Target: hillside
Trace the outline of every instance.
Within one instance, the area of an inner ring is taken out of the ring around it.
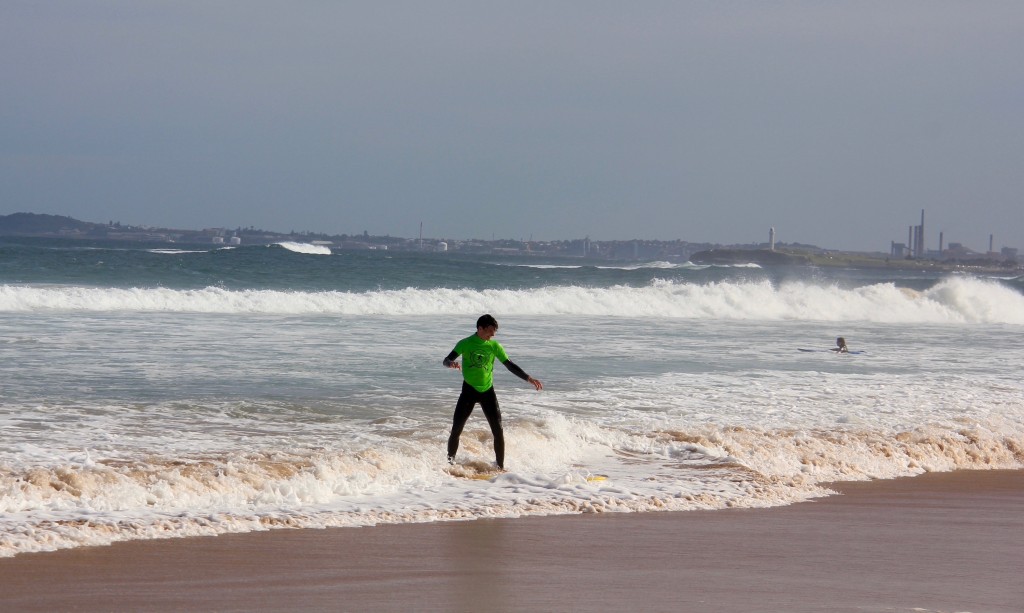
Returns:
[[[65,234],[78,234],[95,232],[105,227],[101,225],[77,220],[70,217],[45,214],[23,213],[16,213],[0,217],[0,235],[42,235]]]

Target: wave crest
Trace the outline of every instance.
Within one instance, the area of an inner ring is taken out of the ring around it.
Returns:
[[[54,310],[115,312],[176,312],[363,315],[422,315],[469,314],[496,310],[509,315],[577,315],[619,317],[662,317],[731,320],[771,320],[866,321],[884,323],[995,323],[1024,325],[1024,295],[996,282],[967,278],[948,278],[921,293],[887,283],[849,289],[797,281],[775,285],[767,281],[699,284],[658,281],[643,287],[618,286],[606,288],[570,286],[551,286],[532,289],[408,289],[361,292],[203,289],[52,287],[0,285],[0,312],[28,312]]]
[[[285,241],[287,242],[274,243],[277,245],[287,250],[298,253],[316,255],[331,255],[331,251],[330,248],[324,245]]]

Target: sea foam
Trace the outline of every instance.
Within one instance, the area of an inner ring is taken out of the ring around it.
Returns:
[[[331,255],[331,251],[330,248],[324,245],[307,243],[293,242],[288,241],[275,244],[287,250],[298,253],[316,255]]]
[[[378,524],[575,513],[712,509],[782,505],[826,494],[827,481],[905,476],[933,470],[1020,468],[1024,463],[1024,441],[1019,425],[996,422],[956,426],[932,424],[895,432],[856,428],[835,430],[742,428],[707,425],[647,429],[621,428],[540,412],[508,423],[507,434],[515,443],[516,459],[509,473],[492,476],[488,482],[463,478],[487,467],[490,445],[476,424],[464,434],[459,466],[448,467],[436,451],[441,442],[424,433],[424,440],[382,440],[362,449],[277,449],[183,458],[144,457],[133,460],[71,463],[50,467],[6,467],[0,475],[0,556],[133,539],[222,534],[287,527],[364,526]]]
[[[784,320],[855,321],[886,323],[988,323],[1024,325],[1024,295],[995,281],[952,276],[921,292],[884,282],[851,289],[799,281],[774,284],[768,281],[699,283],[656,281],[642,288],[622,285],[606,288],[575,286],[550,286],[533,289],[408,289],[359,292],[329,291],[233,290],[213,287],[183,290],[164,288],[95,288],[91,287],[0,285],[0,312],[30,312],[52,310],[109,312],[164,312],[369,315],[423,315],[468,314],[493,311],[517,315],[570,315],[778,321]]]

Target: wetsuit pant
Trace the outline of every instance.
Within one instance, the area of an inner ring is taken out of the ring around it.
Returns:
[[[501,416],[495,391],[493,387],[484,392],[480,392],[464,381],[456,406],[453,419],[453,424],[447,447],[448,459],[454,459],[459,446],[459,440],[464,427],[476,404],[479,403],[489,424],[494,440],[494,448],[497,466],[503,469],[504,449],[504,443]]]

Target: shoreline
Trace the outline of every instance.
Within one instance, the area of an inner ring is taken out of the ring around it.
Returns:
[[[529,241],[440,238],[419,239],[404,237],[311,233],[301,234],[240,228],[240,233],[223,229],[220,234],[204,230],[127,226],[123,228],[49,215],[22,212],[0,217],[0,240],[110,241],[114,243],[216,247],[234,245],[229,241],[215,242],[214,238],[232,232],[241,240],[236,246],[265,246],[287,242],[319,243],[339,250],[360,252],[380,249],[404,253],[443,253],[466,257],[507,255],[530,258],[543,257],[557,260],[622,263],[635,263],[661,259],[677,263],[738,264],[756,263],[763,266],[788,265],[865,270],[897,270],[988,275],[1005,274],[1020,275],[1024,270],[1024,263],[998,254],[965,253],[962,257],[948,256],[944,259],[910,259],[888,256],[882,251],[855,251],[809,245],[780,245],[775,250],[753,245],[721,245],[700,241],[629,239],[607,239],[594,242],[607,246],[608,256],[582,256],[571,244],[580,239],[556,239],[545,241]],[[3,227],[8,218],[21,216],[31,225],[40,224],[43,229],[20,230]],[[657,243],[661,248],[643,257],[631,256],[637,243]],[[691,258],[711,255],[713,260],[699,262]],[[684,250],[677,250],[680,241],[688,247]],[[425,251],[422,246],[425,239],[431,247]],[[461,246],[448,251],[448,243]]]
[[[695,611],[1017,611],[1024,600],[1024,586],[1018,577],[1024,544],[1024,469],[935,473],[884,481],[834,483],[828,486],[841,494],[783,507],[652,513],[618,513],[388,525],[374,527],[288,530],[180,539],[136,541],[0,558],[0,593],[8,611],[192,610],[503,611],[608,610]]]

